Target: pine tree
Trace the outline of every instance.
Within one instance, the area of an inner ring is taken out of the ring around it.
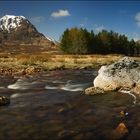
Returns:
[[[70,29],[66,29],[63,34],[61,38],[61,40],[60,47],[63,52],[70,54],[114,54],[112,53],[119,54],[123,54],[133,56],[138,56],[140,53],[140,44],[136,43],[133,39],[129,41],[127,37],[124,35],[122,35],[112,31],[108,32],[107,30],[103,30],[97,34],[93,34],[95,33],[92,31],[90,32],[86,29],[80,28],[72,28]]]

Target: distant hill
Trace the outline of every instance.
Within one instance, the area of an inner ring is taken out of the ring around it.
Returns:
[[[27,19],[23,16],[6,15],[1,18],[0,19],[0,42],[1,46],[6,45],[29,45],[42,46],[50,48],[52,47],[56,47],[58,44],[55,40],[48,38],[50,37],[45,37],[42,33],[38,32],[38,31],[34,25]]]

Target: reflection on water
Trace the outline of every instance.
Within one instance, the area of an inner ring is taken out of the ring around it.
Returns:
[[[135,139],[139,137],[140,123],[139,114],[140,116],[139,105],[139,99],[134,105],[134,99],[136,100],[134,96],[122,93],[113,92],[106,94],[102,95],[88,96],[84,95],[84,89],[92,85],[93,80],[97,73],[97,71],[89,70],[66,70],[62,71],[53,71],[39,74],[35,76],[21,77],[1,77],[0,87],[4,87],[0,89],[0,94],[10,96],[11,100],[11,104],[8,106],[1,107],[0,110],[1,117],[0,118],[1,125],[0,130],[0,139],[28,139],[30,138],[35,139],[75,139],[79,140],[92,139]],[[124,127],[119,130],[120,123],[127,127],[127,131],[123,131]]]

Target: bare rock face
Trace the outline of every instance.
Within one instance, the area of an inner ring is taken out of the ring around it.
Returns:
[[[132,59],[133,58],[127,57],[125,57],[123,58],[117,62],[114,63],[110,65],[104,66],[101,67],[98,72],[98,76],[93,80],[94,87],[86,89],[85,92],[85,94],[102,93],[102,89],[104,91],[113,91],[122,89],[120,91],[128,89],[133,93],[140,94],[140,62]],[[99,90],[95,91],[97,90],[95,89],[101,89]]]

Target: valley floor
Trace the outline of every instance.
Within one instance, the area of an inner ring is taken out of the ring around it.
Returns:
[[[45,53],[39,53],[29,54],[25,53],[21,54],[13,54],[1,53],[0,56],[0,74],[10,74],[14,75],[19,74],[23,74],[23,75],[36,73],[36,72],[52,70],[62,69],[76,69],[93,68],[97,68],[101,66],[102,65],[110,64],[111,63],[118,60],[124,56],[120,55],[71,55],[53,54],[48,53],[43,52]]]

